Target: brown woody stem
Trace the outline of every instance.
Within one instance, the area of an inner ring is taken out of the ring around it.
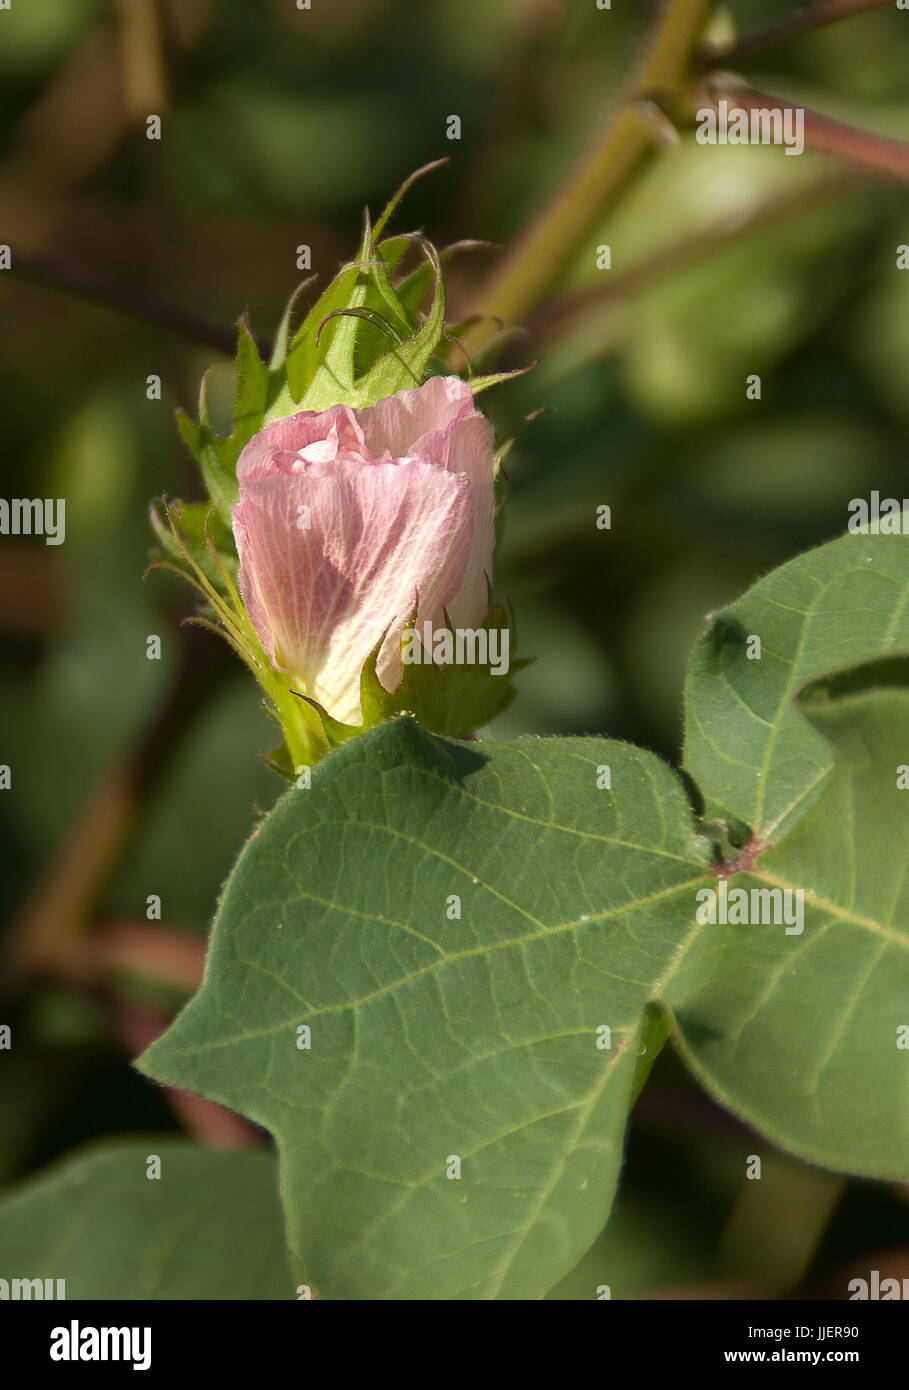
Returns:
[[[721,85],[715,81],[710,84],[710,100],[715,104],[722,100],[747,111],[760,110],[803,111],[805,147],[811,150],[831,154],[856,164],[867,170],[904,182],[909,182],[909,144],[889,137],[866,131],[817,112],[798,103],[778,98],[733,81]]]

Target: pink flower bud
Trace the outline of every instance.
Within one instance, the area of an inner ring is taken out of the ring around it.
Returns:
[[[457,377],[433,377],[418,389],[404,390],[356,412],[341,404],[321,412],[304,411],[270,424],[245,445],[236,463],[240,499],[231,512],[240,563],[239,588],[249,617],[275,669],[289,673],[295,688],[319,702],[336,720],[353,725],[361,722],[360,675],[368,658],[385,633],[376,670],[383,687],[393,693],[402,678],[401,641],[404,626],[416,607],[417,621],[442,626],[444,606],[453,626],[476,627],[486,615],[493,549],[493,438],[490,423],[474,407],[471,388]]]

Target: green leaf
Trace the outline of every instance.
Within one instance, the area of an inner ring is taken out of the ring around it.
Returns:
[[[388,350],[389,341],[399,345],[412,336],[419,324],[416,316],[408,313],[391,281],[390,272],[400,255],[400,243],[404,243],[404,250],[414,239],[408,236],[386,240],[375,249],[365,304],[367,312],[371,311],[374,323],[361,323],[358,331],[355,352],[355,373],[358,378],[367,373],[381,356]]]
[[[379,237],[383,231],[402,200],[413,184],[423,177],[448,163],[448,158],[444,157],[430,162],[414,170],[402,183],[386,205],[376,223],[374,233],[375,238]]]
[[[282,380],[289,344],[291,340],[291,326],[297,302],[302,293],[318,279],[317,275],[312,275],[298,285],[287,302],[275,334],[269,368],[270,375],[275,381]]]
[[[339,310],[362,307],[366,298],[367,280],[360,262],[352,262],[343,268],[319,298],[298,330],[288,350],[285,366],[287,387],[277,396],[268,413],[269,422],[301,409],[324,410],[339,401],[348,399],[353,389],[353,348],[357,331],[357,319],[341,317],[328,318]]]
[[[235,582],[238,568],[238,561],[231,533],[225,525],[220,511],[207,502],[191,503],[171,503],[171,511],[180,534],[183,545],[217,591],[223,594],[227,591],[223,576],[209,549],[209,539],[216,550],[221,563]],[[180,566],[184,565],[185,557],[166,520],[153,505],[150,509],[150,521],[157,537],[167,555]]]
[[[475,396],[486,390],[534,370],[539,363],[535,361],[522,367],[480,376],[469,377],[468,382],[474,395]]]
[[[293,1299],[297,1286],[289,1270],[272,1154],[261,1150],[218,1152],[156,1135],[145,1139],[87,1148],[0,1199],[0,1269],[5,1277],[64,1279],[66,1299]],[[161,1178],[148,1178],[148,1157],[159,1155]]]
[[[392,695],[386,691],[375,674],[375,662],[368,663],[361,681],[361,701],[364,723],[374,724],[395,714],[405,712],[414,713],[425,729],[455,737],[464,737],[483,727],[510,705],[517,692],[512,679],[533,660],[517,658],[513,632],[505,608],[492,604],[483,621],[475,630],[499,634],[496,641],[506,669],[497,674],[490,661],[453,661],[442,667],[433,661],[403,664],[401,681]],[[436,640],[447,631],[454,648],[455,634],[451,627],[438,626],[435,630]],[[409,623],[403,635],[406,643],[411,627]]]
[[[749,872],[731,878],[730,888],[803,894],[803,929],[746,926],[706,929],[694,938],[665,996],[676,1013],[683,1047],[695,1072],[718,1097],[785,1147],[827,1167],[905,1179],[909,1169],[909,1051],[899,1046],[902,1028],[909,1024],[909,791],[898,787],[898,766],[909,762],[909,688],[882,686],[835,697],[813,690],[794,709],[814,744],[809,719],[832,764],[819,797],[779,845],[759,855]],[[905,681],[906,662],[894,666]]]
[[[240,448],[261,429],[269,395],[269,372],[259,355],[257,347],[245,317],[240,319],[236,365],[236,387],[232,439],[232,444],[239,444]]]
[[[235,365],[236,383],[232,430],[229,436],[218,436],[211,430],[207,402],[207,373],[202,380],[199,404],[199,424],[192,422],[182,410],[177,412],[178,427],[184,440],[199,463],[209,497],[216,504],[221,521],[228,532],[231,528],[231,509],[239,496],[236,475],[236,461],[243,447],[262,427],[272,387],[269,371],[262,361],[244,316],[240,321],[238,331],[238,347]]]
[[[375,324],[385,320],[392,336],[410,338],[414,327],[393,289],[384,258],[373,247],[371,231],[367,225],[359,260],[344,266],[307,315],[289,347],[284,368],[287,384],[275,394],[266,416],[271,421],[301,409],[323,410],[340,401],[360,404],[360,385],[354,386],[357,371],[371,371],[388,341],[389,333],[382,334]]]
[[[419,243],[431,267],[434,286],[433,300],[423,325],[412,337],[383,355],[357,384],[355,402],[358,408],[368,406],[403,389],[418,387],[422,384],[428,365],[441,340],[444,326],[445,304],[444,282],[438,253],[431,243],[422,238]]]
[[[447,742],[402,719],[349,742],[315,768],[311,788],[286,795],[245,849],[221,901],[203,989],[138,1064],[149,1075],[214,1097],[270,1129],[278,1139],[289,1239],[306,1277],[326,1298],[539,1298],[570,1270],[601,1229],[611,1206],[649,998],[674,958],[704,866],[693,857],[691,816],[680,785],[667,767],[645,752],[601,740],[565,739],[484,746]],[[451,1154],[462,1159],[461,1180],[445,1177]],[[613,791],[596,787],[603,763],[610,766]],[[310,1050],[296,1046],[301,1024],[312,1028]],[[596,1045],[601,1024],[613,1030],[609,1050]],[[452,894],[461,898],[461,920],[447,917]]]
[[[425,260],[396,283],[395,290],[399,300],[407,312],[413,315],[417,314],[426,295],[433,283],[433,266],[429,260]],[[467,251],[495,249],[491,243],[473,239],[464,239],[442,248],[439,253],[440,264],[444,267],[453,256]],[[393,251],[397,252],[397,241],[404,241],[409,248],[415,238],[411,236],[401,238],[390,238],[380,245],[383,257],[388,260],[385,248],[392,244]]]
[[[687,677],[685,766],[704,794],[708,816],[744,823],[763,841],[778,841],[815,803],[832,768],[831,746],[820,731],[812,729],[793,698],[802,686],[832,671],[909,649],[909,557],[903,536],[852,533],[797,558],[769,574],[732,605],[713,617],[708,631],[694,650]],[[749,658],[749,638],[760,637],[760,659]]]

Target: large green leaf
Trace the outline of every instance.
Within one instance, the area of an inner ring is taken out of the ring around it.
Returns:
[[[693,652],[687,680],[685,765],[706,797],[708,814],[744,822],[763,841],[779,840],[817,799],[833,765],[830,746],[821,731],[812,729],[793,699],[803,685],[836,670],[909,649],[909,541],[902,535],[871,535],[855,532],[805,554],[776,569],[712,619],[711,626]],[[749,639],[760,638],[760,657],[748,656],[758,648]]]
[[[270,1129],[278,1139],[289,1240],[308,1279],[327,1297],[540,1297],[572,1268],[607,1219],[617,1176],[648,1002],[678,948],[703,864],[691,857],[692,820],[679,782],[653,755],[607,741],[569,739],[476,747],[429,736],[405,718],[348,743],[317,767],[310,790],[294,790],[277,806],[245,849],[222,900],[202,990],[139,1064],[150,1075],[215,1097]],[[311,1049],[297,1049],[297,1028],[311,1027]],[[445,1176],[452,1154],[462,1161],[460,1181]],[[461,920],[447,917],[451,894],[461,898]],[[600,1025],[611,1028],[611,1048],[597,1047]],[[612,790],[598,788],[603,764],[610,767]]]
[[[0,1204],[0,1270],[5,1278],[64,1279],[66,1299],[293,1299],[297,1289],[289,1271],[272,1154],[262,1151],[214,1152],[180,1141],[152,1137],[87,1149],[4,1197]],[[160,1178],[148,1177],[150,1155],[160,1157]]]

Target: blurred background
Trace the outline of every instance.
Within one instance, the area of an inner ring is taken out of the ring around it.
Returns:
[[[451,163],[414,187],[394,227],[421,227],[440,246],[468,236],[502,244],[451,259],[449,318],[457,320],[584,147],[625,78],[653,7],[638,0],[600,12],[591,0],[313,0],[309,12],[280,0],[31,0],[0,14],[0,242],[12,246],[12,270],[0,276],[0,405],[4,497],[65,497],[66,544],[8,536],[0,541],[0,761],[12,767],[12,787],[0,796],[4,929],[0,1013],[17,1040],[0,1073],[0,1185],[17,1181],[82,1140],[118,1132],[182,1130],[209,1144],[261,1142],[246,1126],[206,1103],[156,1090],[128,1065],[195,985],[217,892],[254,820],[283,790],[259,758],[275,741],[253,682],[214,635],[179,626],[193,600],[174,578],[144,571],[152,541],[146,506],[163,492],[193,500],[202,492],[173,420],[178,406],[194,411],[201,372],[213,364],[213,398],[230,406],[232,326],[243,311],[266,340],[298,281],[297,246],[308,244],[322,285],[356,248],[364,203],[377,211],[412,168],[447,154]],[[538,658],[519,678],[520,697],[486,736],[591,732],[632,740],[678,761],[685,658],[708,613],[793,554],[844,531],[850,497],[907,494],[909,274],[896,272],[896,247],[909,241],[909,194],[895,184],[857,179],[828,158],[767,148],[704,148],[667,130],[666,145],[551,279],[503,364],[542,359],[536,370],[484,398],[500,434],[541,404],[553,409],[523,432],[507,463],[512,489],[495,590],[514,604],[521,652]],[[555,1297],[583,1297],[608,1267],[613,1297],[842,1296],[851,1274],[909,1275],[909,1208],[903,1188],[828,1176],[778,1154],[697,1092],[667,1048],[633,1117],[624,1190],[608,1232]],[[890,6],[754,55],[743,69],[752,85],[882,133],[909,139],[909,16]],[[741,33],[764,27],[793,8],[773,0],[738,0],[727,8]],[[743,1181],[745,1153],[764,1156],[765,1181]],[[748,374],[762,375],[762,401],[745,399]],[[611,505],[612,531],[596,529],[596,508]],[[147,139],[148,114],[161,116],[161,140]],[[599,245],[611,246],[611,271],[596,268]],[[461,140],[445,138],[449,115],[461,117]],[[161,637],[161,660],[146,659],[148,636]],[[161,377],[161,400],[147,398],[148,376]]]

